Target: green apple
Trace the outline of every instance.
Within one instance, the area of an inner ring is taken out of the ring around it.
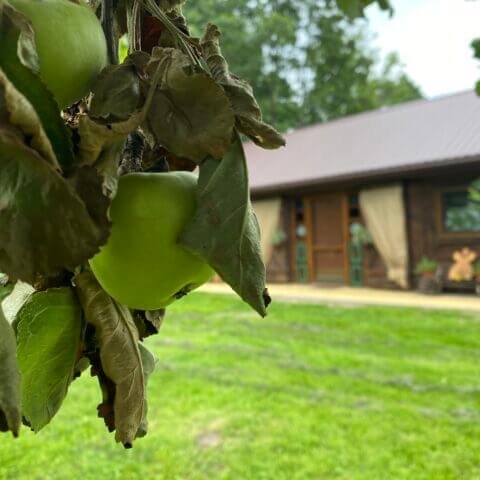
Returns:
[[[132,173],[121,177],[117,193],[112,202],[110,209],[112,228],[109,240],[90,261],[91,269],[104,290],[117,301],[131,308],[146,310],[160,309],[209,280],[214,272],[202,258],[188,251],[178,243],[178,238],[184,227],[195,211],[197,178],[194,174],[187,172],[172,172],[168,173]]]
[[[86,95],[89,91],[94,81],[99,73],[107,63],[107,49],[105,37],[100,23],[93,11],[83,0],[76,1],[64,0],[9,0],[10,4],[29,19],[32,25],[35,35],[35,40],[40,66],[40,76],[46,86],[53,94],[60,108],[65,108]]]

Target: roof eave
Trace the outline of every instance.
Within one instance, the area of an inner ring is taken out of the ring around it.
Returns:
[[[440,174],[442,169],[446,169],[450,167],[456,167],[475,166],[475,162],[478,162],[480,176],[480,154],[451,158],[440,160],[428,161],[410,165],[401,165],[396,167],[357,172],[333,176],[308,179],[295,182],[286,182],[251,188],[252,195],[257,196],[264,196],[273,193],[290,193],[296,190],[311,188],[316,186],[321,187],[331,187],[340,184],[379,181],[387,181],[398,180],[406,175],[413,176],[431,173],[436,169]]]

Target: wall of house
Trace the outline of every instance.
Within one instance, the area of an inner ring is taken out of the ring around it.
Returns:
[[[472,180],[480,176],[480,167],[475,170],[465,171],[457,174],[455,170],[439,175],[419,178],[407,179],[403,181],[405,189],[405,203],[407,214],[407,230],[409,242],[410,272],[410,280],[412,288],[416,288],[415,266],[424,255],[439,261],[445,273],[452,262],[451,258],[454,251],[464,247],[468,247],[475,251],[480,257],[480,234],[465,234],[445,235],[440,231],[439,222],[441,215],[439,211],[439,196],[442,191],[468,187]],[[294,197],[287,196],[282,200],[281,219],[281,228],[286,235],[286,240],[275,246],[270,260],[267,267],[267,281],[272,282],[294,282],[296,278],[295,267],[295,259],[293,258],[294,244],[292,240],[294,233]],[[376,288],[399,288],[387,279],[385,266],[374,246],[370,245],[364,247],[363,253],[364,277],[364,285]],[[360,190],[362,186],[345,189],[348,193]],[[455,288],[459,286],[451,282],[446,282],[447,288]],[[314,195],[322,195],[321,191]],[[473,288],[473,284],[466,288]]]
[[[480,235],[472,233],[444,233],[442,226],[442,208],[440,198],[441,192],[467,187],[475,177],[475,171],[458,175],[452,173],[438,177],[434,177],[405,181],[405,189],[407,216],[407,224],[409,240],[410,265],[412,286],[415,286],[417,280],[414,274],[414,268],[423,255],[438,261],[443,271],[443,276],[446,288],[455,288],[460,286],[452,282],[448,282],[446,275],[452,262],[452,253],[464,247],[468,247],[475,251],[480,258]],[[469,285],[462,284],[461,288],[468,288]],[[480,176],[480,172],[476,171],[476,177]]]
[[[386,268],[379,254],[373,245],[368,245],[363,247],[365,282],[365,286],[376,288],[398,288],[397,286],[388,280]]]
[[[291,280],[290,263],[290,241],[289,237],[290,231],[290,206],[287,199],[282,199],[282,204],[280,218],[279,230],[285,234],[284,240],[280,243],[274,245],[271,257],[267,266],[267,281],[271,283],[287,283]]]
[[[284,197],[282,201],[280,228],[285,234],[285,240],[281,243],[274,246],[272,254],[267,266],[267,281],[271,283],[285,283],[297,281],[295,267],[296,261],[294,257],[295,243],[293,239],[295,229],[293,224],[294,218],[293,213],[294,205],[294,201],[293,197]],[[395,288],[395,286],[388,281],[385,267],[378,253],[373,245],[364,246],[363,252],[364,276],[364,285],[376,288]],[[336,219],[341,223],[341,218]]]

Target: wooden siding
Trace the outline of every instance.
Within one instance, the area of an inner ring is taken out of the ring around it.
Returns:
[[[293,259],[291,259],[290,239],[291,233],[291,211],[292,211],[289,199],[282,199],[279,228],[284,232],[286,236],[285,241],[278,245],[275,245],[273,249],[272,254],[267,266],[267,281],[273,283],[287,283],[293,280],[293,275],[291,271]]]
[[[480,168],[466,170],[450,171],[446,174],[404,180],[408,238],[409,244],[410,279],[412,288],[416,287],[416,279],[413,273],[416,263],[425,255],[439,261],[445,271],[450,265],[453,251],[466,246],[472,248],[480,257],[480,235],[471,233],[463,234],[446,234],[441,230],[440,192],[447,190],[466,187],[474,179],[480,177]],[[295,259],[293,253],[294,224],[295,214],[293,197],[285,197],[282,201],[281,220],[282,228],[287,236],[287,240],[274,248],[273,254],[267,269],[267,278],[269,282],[294,282],[296,277],[295,272]],[[364,259],[365,285],[378,288],[397,288],[387,279],[385,266],[374,246],[365,246],[364,251]],[[347,235],[345,223],[341,215],[328,215],[324,212],[323,218],[326,223],[333,222]],[[324,191],[308,192],[305,199],[332,195],[335,189]],[[312,218],[313,228],[319,235],[326,231],[329,236],[333,235],[332,230],[325,228]],[[363,185],[358,185],[346,192],[362,190]],[[344,280],[348,284],[348,276]]]
[[[452,262],[452,253],[462,247],[469,247],[480,256],[480,235],[473,233],[463,233],[447,234],[442,231],[440,196],[442,191],[466,187],[476,177],[472,175],[452,175],[448,177],[436,177],[430,179],[412,180],[406,183],[406,190],[410,264],[412,286],[416,285],[416,279],[413,274],[415,266],[423,255],[438,261],[445,273]],[[454,288],[455,284],[451,283],[446,286]],[[480,175],[478,171],[476,176]]]

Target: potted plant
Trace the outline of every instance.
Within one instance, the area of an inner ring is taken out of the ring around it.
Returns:
[[[418,285],[418,290],[424,293],[438,293],[440,290],[440,285],[436,277],[436,273],[438,268],[438,262],[425,256],[424,255],[417,264],[415,268],[415,274],[419,276]]]

